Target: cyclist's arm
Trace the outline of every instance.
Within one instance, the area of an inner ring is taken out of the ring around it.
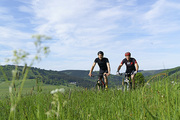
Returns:
[[[124,64],[120,64],[117,70],[117,72],[119,72],[121,68],[123,65]]]
[[[110,63],[108,61],[107,65],[108,69],[108,75],[110,75],[110,70],[111,72],[110,67]]]
[[[89,73],[90,78],[92,75],[92,71],[93,71],[96,64],[95,62],[94,62]]]
[[[138,73],[139,67],[138,63],[135,64],[136,70]]]

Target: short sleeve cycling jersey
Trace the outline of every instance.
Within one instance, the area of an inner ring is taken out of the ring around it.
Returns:
[[[137,63],[136,59],[132,58],[130,58],[129,62],[126,58],[124,59],[123,59],[121,63],[122,65],[125,64],[126,66],[126,73],[131,73],[136,70],[135,67],[136,62]]]
[[[103,71],[107,70],[107,63],[109,63],[109,60],[106,58],[102,58],[101,60],[98,58],[96,58],[94,62],[97,63],[98,63],[98,64],[100,68],[100,70],[104,70]]]

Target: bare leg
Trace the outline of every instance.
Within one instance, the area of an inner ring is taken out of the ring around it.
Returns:
[[[134,79],[135,75],[131,75],[132,85],[132,89],[135,89],[135,80]]]
[[[104,76],[105,85],[105,89],[108,89],[108,80],[107,76]]]

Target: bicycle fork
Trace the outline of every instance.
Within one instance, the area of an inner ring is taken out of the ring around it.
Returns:
[[[106,87],[105,86],[105,85],[104,81],[99,79],[97,82],[98,86],[102,88]]]
[[[129,90],[129,84],[130,84],[128,79],[125,79],[122,86],[122,91]]]

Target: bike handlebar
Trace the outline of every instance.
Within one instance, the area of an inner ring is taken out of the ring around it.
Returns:
[[[123,74],[124,73],[120,73],[116,75],[122,76]]]
[[[95,77],[100,75],[93,75],[90,77]]]
[[[132,75],[132,73],[125,73],[125,75]]]

